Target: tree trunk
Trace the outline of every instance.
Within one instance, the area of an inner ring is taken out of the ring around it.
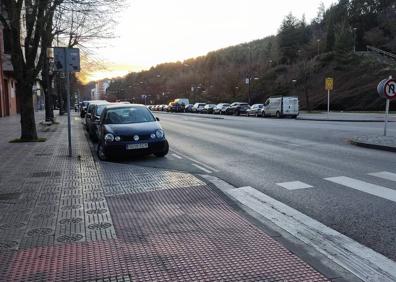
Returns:
[[[38,139],[37,133],[35,119],[33,103],[33,93],[32,89],[33,83],[26,81],[19,81],[16,85],[16,91],[21,100],[21,115],[20,113],[21,119],[21,140],[27,140],[25,141],[36,140]]]
[[[45,55],[45,60],[43,64],[43,69],[42,74],[43,78],[42,83],[44,89],[45,107],[45,121],[49,122],[53,122],[54,120],[54,116],[52,104],[51,89],[51,84],[49,72],[49,66],[48,59]]]

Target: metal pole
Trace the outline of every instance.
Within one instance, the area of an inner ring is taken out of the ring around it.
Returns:
[[[389,112],[390,100],[388,99],[386,99],[386,103],[385,118],[384,132],[384,136],[387,136],[387,129],[389,116]]]
[[[70,75],[67,64],[66,52],[66,48],[64,48],[64,52],[65,62],[64,66],[65,68],[66,81],[67,101],[67,105],[68,125],[68,145],[69,157],[72,157],[72,153],[71,136],[71,120],[70,101]]]
[[[327,102],[327,116],[329,120],[330,105],[330,90],[328,90],[328,95],[327,99],[328,97]]]

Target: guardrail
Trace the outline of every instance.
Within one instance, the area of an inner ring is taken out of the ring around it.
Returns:
[[[366,47],[368,51],[372,51],[384,56],[386,56],[395,60],[396,60],[396,55],[392,53],[376,48],[372,46],[367,45]]]

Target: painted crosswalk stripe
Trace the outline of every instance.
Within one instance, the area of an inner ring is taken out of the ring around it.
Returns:
[[[207,173],[211,173],[213,172],[197,164],[192,163],[192,165],[201,170]]]
[[[292,182],[276,183],[276,185],[280,186],[289,190],[296,190],[301,189],[312,188],[314,187],[310,185],[300,181],[294,181]]]
[[[385,199],[395,202],[396,202],[396,190],[391,189],[381,186],[373,184],[359,180],[348,177],[342,176],[338,177],[325,178],[325,180],[342,185],[347,187],[367,193]]]
[[[173,153],[172,156],[178,159],[182,159],[183,158],[178,155]]]
[[[388,180],[393,181],[395,181],[396,183],[396,174],[394,173],[392,173],[384,171],[383,172],[371,173],[369,173],[369,175],[377,177]]]

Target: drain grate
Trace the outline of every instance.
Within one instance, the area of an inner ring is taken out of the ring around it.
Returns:
[[[20,197],[22,193],[3,193],[5,194],[0,194],[0,201],[16,200]]]
[[[102,214],[107,212],[107,210],[105,209],[91,209],[93,210],[89,210],[85,213],[90,214]]]
[[[112,225],[111,224],[106,222],[101,222],[103,223],[97,223],[89,225],[88,226],[89,229],[96,230],[100,230],[110,228]]]
[[[97,202],[104,201],[105,199],[101,197],[92,197],[94,198],[89,198],[84,201],[88,202]]]
[[[18,246],[18,242],[14,241],[0,241],[0,250],[14,249],[15,248]]]
[[[81,222],[84,220],[81,218],[65,218],[67,219],[63,219],[58,222],[61,224],[76,224]]]
[[[23,228],[23,227],[27,225],[24,223],[9,223],[1,225],[0,226],[0,230],[17,229]]]
[[[38,229],[33,229],[27,232],[27,235],[30,236],[43,236],[51,234],[53,231],[52,229],[48,228],[36,228]]]
[[[31,177],[39,178],[40,177],[57,177],[61,176],[61,172],[59,171],[44,171],[40,172],[35,172],[31,174]]]
[[[72,234],[70,235],[63,235],[57,238],[57,242],[64,243],[68,243],[80,241],[84,237],[80,234]]]

